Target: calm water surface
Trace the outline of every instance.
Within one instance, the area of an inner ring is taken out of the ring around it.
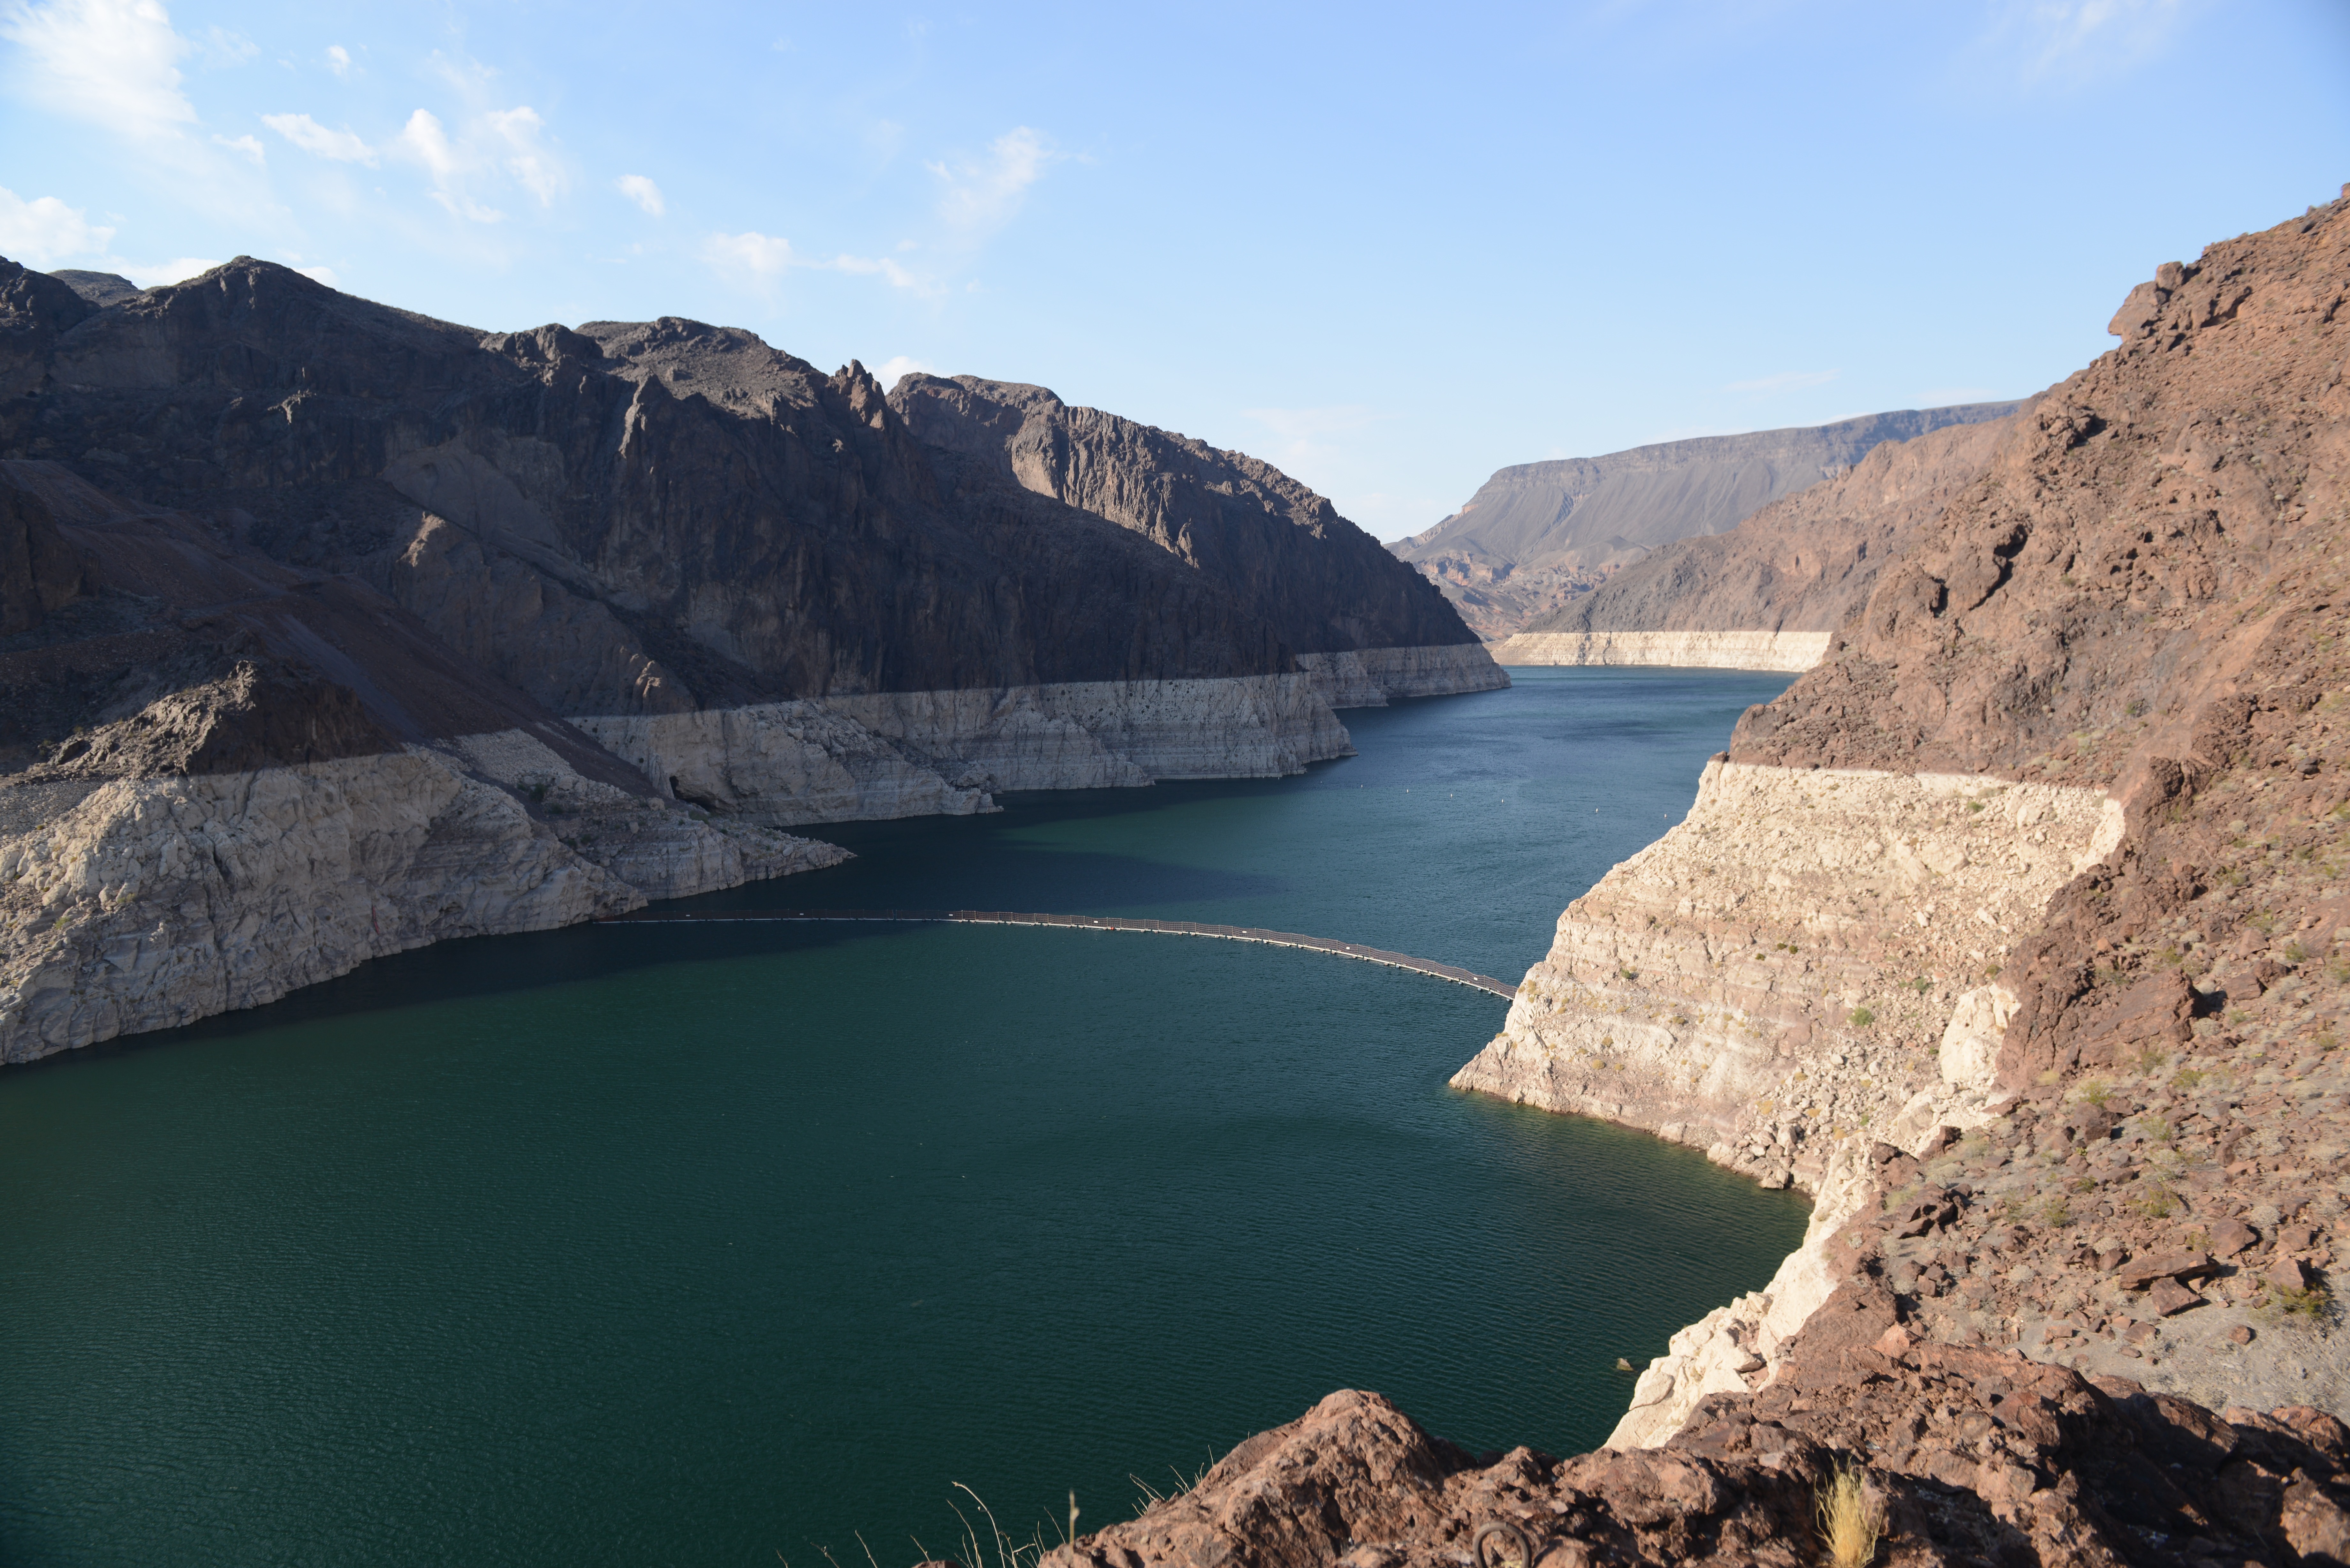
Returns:
[[[1471,990],[1326,955],[1190,939],[986,927],[595,928],[453,944],[384,961],[273,1007],[0,1076],[0,1563],[863,1563],[858,1530],[886,1568],[959,1546],[951,1483],[967,1482],[1024,1536],[1076,1490],[1087,1525],[1126,1516],[1139,1476],[1162,1483],[1342,1386],[1374,1387],[1470,1448],[1586,1449],[1605,1437],[1629,1391],[1614,1358],[1646,1359],[1685,1321],[1764,1280],[1801,1231],[1804,1209],[1638,1134],[1450,1093],[1443,1081],[1501,1025],[1505,1004]],[[1685,812],[1705,756],[1786,678],[1724,672],[1519,670],[1514,690],[1346,714],[1361,755],[1291,780],[1010,797],[999,815],[821,829],[860,856],[844,867],[697,900],[702,905],[985,907],[1208,919],[1329,934],[1513,978],[1542,954],[1563,904]]]

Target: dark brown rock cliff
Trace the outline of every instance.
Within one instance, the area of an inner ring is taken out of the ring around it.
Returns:
[[[1043,387],[912,374],[893,389],[889,402],[921,441],[972,458],[1028,490],[1101,516],[1141,535],[1232,591],[1299,652],[1468,644],[1478,639],[1438,591],[1309,488],[1259,460],[1089,408],[1069,407]]]
[[[0,515],[36,519],[54,581],[69,578],[76,593],[37,621],[0,638],[0,772],[93,778],[224,771],[378,753],[436,737],[526,728],[582,774],[642,794],[647,784],[538,702],[457,657],[425,626],[361,580],[286,566],[201,517],[123,504],[53,462],[0,461]]]
[[[502,675],[570,711],[631,712],[771,696],[1119,678],[1257,673],[1293,667],[1279,638],[1216,584],[1112,526],[932,457],[889,412],[871,378],[854,367],[830,378],[742,334],[677,321],[605,330],[610,346],[561,327],[490,336],[345,296],[281,267],[244,259],[198,279],[96,310],[56,280],[27,281],[0,373],[29,392],[10,401],[0,444],[27,456],[57,458],[118,492],[190,513],[232,518],[238,540],[293,567],[358,574],[397,593],[437,629],[474,639]],[[456,584],[421,535],[432,514],[481,551],[482,571]],[[508,617],[518,594],[572,628],[571,659],[549,659],[537,620]]]
[[[88,298],[62,281],[10,265],[0,282],[0,456],[57,462],[135,504],[178,513],[279,566],[371,585],[500,681],[560,713],[660,713],[796,696],[1289,672],[1302,650],[1470,639],[1451,611],[1299,485],[1251,459],[1225,460],[1285,512],[1255,536],[1179,519],[1197,546],[1187,550],[1022,486],[995,461],[924,442],[857,365],[829,376],[743,332],[675,319],[491,335],[350,297],[276,265],[243,258],[186,285]],[[1195,485],[1197,463],[1164,442],[1136,452],[1120,482],[1172,494]],[[11,623],[29,614],[31,559],[19,541],[5,554]],[[1170,479],[1146,467],[1161,459],[1185,465]]]

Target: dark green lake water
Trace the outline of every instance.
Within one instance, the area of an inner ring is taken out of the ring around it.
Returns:
[[[592,928],[450,945],[383,961],[272,1007],[0,1075],[0,1563],[863,1563],[859,1530],[885,1568],[960,1546],[951,1483],[970,1484],[1022,1538],[1077,1492],[1085,1528],[1130,1512],[1133,1472],[1162,1483],[1343,1386],[1376,1388],[1468,1447],[1590,1448],[1613,1426],[1638,1364],[1689,1319],[1763,1282],[1801,1233],[1805,1209],[1638,1134],[1451,1093],[1444,1080],[1501,1025],[1505,1003],[1463,987],[1322,954],[1193,939],[997,927]],[[1040,909],[1216,920],[1336,936],[1513,979],[1543,953],[1563,905],[1686,811],[1703,760],[1785,677],[1677,670],[1519,670],[1514,690],[1346,714],[1361,755],[1291,780],[1011,797],[1000,815],[826,828],[858,861],[697,903]]]

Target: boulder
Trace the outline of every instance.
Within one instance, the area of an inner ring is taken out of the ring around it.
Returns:
[[[2202,1277],[2216,1272],[2217,1264],[2208,1252],[2178,1252],[2132,1260],[2121,1265],[2116,1278],[2128,1289],[2144,1289],[2159,1280]]]

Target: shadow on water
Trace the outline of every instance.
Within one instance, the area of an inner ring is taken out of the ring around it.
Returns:
[[[1059,913],[1107,913],[1143,906],[1208,904],[1282,891],[1282,880],[1249,871],[1165,864],[1140,856],[1022,843],[1020,834],[1040,824],[1122,820],[1143,813],[1098,809],[1100,794],[1164,793],[1148,809],[1164,810],[1169,799],[1249,798],[1249,780],[1237,786],[1170,785],[1121,792],[1033,792],[1005,796],[1003,811],[978,816],[827,825],[802,831],[850,848],[859,857],[837,867],[651,905],[652,909],[991,908]],[[215,1016],[181,1028],[93,1046],[36,1066],[219,1039],[401,1007],[418,1000],[492,996],[671,965],[818,950],[887,939],[899,928],[846,923],[775,923],[669,928],[658,924],[596,925],[448,941],[368,961],[346,974],[261,1007]]]
[[[1764,1281],[1803,1228],[1804,1207],[1638,1133],[1449,1092],[1444,1080],[1502,1022],[1499,999],[1376,966],[1236,943],[981,926],[599,927],[448,944],[380,961],[269,1007],[0,1078],[0,1560],[19,1563],[590,1561],[853,1563],[861,1529],[887,1567],[955,1539],[950,1483],[969,1481],[1024,1534],[1077,1489],[1089,1526],[1122,1514],[1128,1473],[1185,1469],[1340,1386],[1373,1386],[1469,1447],[1586,1448],[1605,1437],[1629,1392],[1613,1360],[1654,1355],[1681,1324]],[[847,867],[722,897],[770,905],[1005,908],[1161,915],[1329,934],[1510,976],[1542,952],[1560,908],[1687,807],[1704,758],[1781,677],[1529,670],[1513,691],[1347,714],[1363,755],[1287,780],[1011,798],[1000,816],[846,826]]]
[[[1627,668],[1517,670],[1513,690],[1345,711],[1359,753],[1280,780],[1170,781],[1139,788],[1004,793],[994,814],[817,825],[799,831],[850,849],[857,857],[838,867],[655,905],[676,909],[971,908],[1220,920],[1358,941],[1508,977],[1538,958],[1557,909],[1686,811],[1707,741],[1719,745],[1745,708],[1783,691],[1783,675]],[[831,949],[886,939],[887,929],[847,924],[698,928],[586,928],[452,941],[378,960],[269,1005],[74,1054],[86,1059],[396,1009],[419,998],[486,997],[683,963]],[[1534,797],[1551,844],[1526,842],[1523,824],[1471,813],[1432,815],[1408,796],[1482,790]],[[1412,887],[1407,921],[1389,909],[1347,910],[1329,890],[1347,886],[1388,892]],[[1315,812],[1314,797],[1349,791],[1378,798],[1401,815]],[[1485,929],[1442,935],[1441,905],[1467,902],[1455,917]],[[1573,864],[1561,877],[1526,879],[1547,853]],[[1428,889],[1430,859],[1451,870],[1454,888]],[[1218,836],[1250,847],[1247,857],[1216,853]],[[1251,843],[1249,830],[1267,824],[1282,843]],[[1409,829],[1415,836],[1406,855],[1383,854]],[[1518,897],[1496,886],[1515,872]]]

